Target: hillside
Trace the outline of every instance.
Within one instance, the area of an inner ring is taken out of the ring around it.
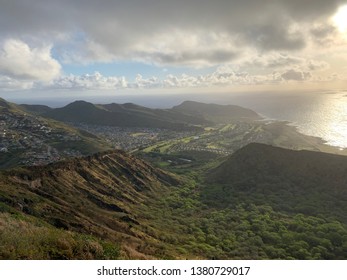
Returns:
[[[163,128],[181,130],[191,129],[198,125],[208,125],[224,123],[228,123],[236,120],[247,121],[262,119],[259,115],[253,111],[248,109],[233,105],[227,105],[207,104],[190,101],[186,101],[181,104],[170,109],[153,109],[130,103],[120,104],[113,103],[111,104],[98,105],[83,101],[76,101],[64,107],[50,110],[46,108],[26,106],[26,110],[41,110],[43,116],[66,122],[81,122],[89,124],[128,127],[136,127]]]
[[[38,106],[19,106],[0,99],[0,167],[7,169],[0,172],[0,259],[250,259],[347,259],[347,161],[347,157],[317,152],[304,151],[300,149],[324,150],[323,140],[302,135],[285,123],[264,123],[239,116],[227,125],[212,125],[206,118],[231,118],[232,112],[229,106],[211,105],[184,102],[181,106],[191,105],[198,108],[189,115],[170,109],[165,110],[145,108],[131,103],[98,105],[80,101],[59,109],[62,116],[95,121],[101,114],[112,121],[115,115],[123,116],[128,122],[156,120],[151,125],[170,124],[172,129],[112,127],[86,125],[79,130],[61,122],[40,116],[40,112],[50,113],[59,110]],[[152,146],[136,153],[166,171],[156,168],[145,162],[120,150],[106,151],[109,146],[98,137],[125,143],[133,154],[136,147]],[[262,144],[248,144],[256,141],[299,150],[295,151]],[[184,131],[172,130],[176,125],[190,129]],[[199,132],[192,130],[202,120]],[[198,115],[206,105],[206,116]],[[8,168],[17,165],[26,167]],[[227,106],[229,113],[223,111]]]
[[[302,152],[294,152],[262,145],[252,144],[240,150],[208,174],[208,181],[204,180],[204,169],[186,170],[186,175],[180,177],[153,167],[141,160],[120,151],[112,151],[38,167],[28,167],[0,172],[0,259],[201,259],[347,259],[347,225],[345,220],[346,206],[346,193],[343,179],[338,179],[330,186],[302,173],[316,170],[319,165],[308,159],[301,164],[308,167],[301,172],[300,166],[287,169],[302,156]],[[340,171],[344,172],[344,158],[330,155],[303,152],[304,157],[322,161],[323,166],[342,164]],[[279,168],[272,172],[274,160],[279,161]]]
[[[200,125],[208,122],[206,120],[176,112],[172,112],[169,110],[151,109],[133,104],[129,103],[123,104],[115,104],[97,105],[83,101],[76,101],[64,107],[51,110],[43,114],[43,116],[66,122],[73,122],[107,126],[132,127],[167,128],[166,129],[182,130],[197,129],[191,125]]]
[[[105,141],[92,134],[85,132],[58,121],[44,118],[23,109],[23,106],[10,103],[2,99],[0,103],[0,169],[21,165],[40,165],[59,160],[68,157],[72,157],[91,154],[111,148]],[[41,111],[46,106],[31,106],[32,110]]]
[[[1,98],[0,99],[0,107],[5,108],[10,108],[11,105],[5,100]]]
[[[201,118],[203,118],[214,123],[220,124],[221,123],[228,123],[237,120],[258,120],[262,118],[259,115],[253,111],[239,106],[233,105],[228,105],[208,104],[192,101],[186,101],[181,104],[172,108],[172,110],[178,112],[195,116]]]
[[[147,258],[160,257],[159,241],[146,232],[146,225],[138,215],[137,207],[159,192],[163,192],[168,185],[177,185],[178,181],[175,177],[152,167],[146,163],[121,151],[110,151],[79,159],[74,159],[41,167],[31,167],[0,172],[0,212],[6,213],[0,217],[0,226],[11,225],[22,231],[22,238],[28,238],[26,228],[36,228],[40,224],[45,227],[46,232],[56,234],[59,228],[61,238],[71,235],[70,239],[79,239],[78,234],[93,236],[103,244],[108,242],[118,248],[122,258]],[[61,247],[56,248],[51,244],[51,251],[57,250],[56,255],[48,254],[45,258],[84,258],[77,255],[64,253]],[[31,258],[29,250],[26,256],[25,252],[20,252],[23,256],[13,253],[14,256],[22,258]],[[5,249],[0,249],[0,258],[6,258]],[[22,222],[28,224],[23,228],[16,226]],[[108,256],[100,255],[91,257],[102,258]],[[45,248],[36,248],[36,251],[45,250]],[[6,247],[12,244],[1,244]]]
[[[29,113],[36,114],[40,115],[48,112],[52,110],[54,110],[48,106],[42,105],[33,105],[25,104],[21,104],[17,106],[24,111],[25,111]]]
[[[347,210],[346,157],[316,152],[288,150],[261,144],[249,144],[228,157],[215,159],[199,167],[192,164],[168,165],[168,170],[178,172],[194,179],[166,197],[160,206],[164,209],[171,207],[159,215],[150,214],[156,225],[165,224],[166,229],[170,231],[172,237],[165,240],[173,240],[179,249],[189,256],[198,256],[209,259],[347,259],[347,222],[345,214]]]
[[[347,157],[319,152],[289,150],[261,144],[253,143],[237,151],[219,166],[208,174],[208,182],[223,185],[223,193],[220,193],[220,205],[229,204],[237,200],[247,200],[248,196],[258,203],[265,202],[278,210],[282,210],[291,213],[302,213],[316,216],[320,214],[332,216],[347,224],[346,212],[347,208],[347,170]]]

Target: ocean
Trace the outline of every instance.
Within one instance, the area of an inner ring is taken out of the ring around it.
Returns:
[[[229,98],[230,103],[246,107],[252,109],[267,118],[271,119],[288,121],[293,125],[297,127],[299,131],[307,135],[319,137],[326,141],[330,145],[343,148],[347,148],[347,91],[322,91],[320,92],[301,92],[282,93],[278,94],[274,93],[244,94]]]
[[[347,148],[347,91],[288,91],[284,92],[250,92],[221,94],[215,93],[160,96],[149,98],[143,96],[139,99],[135,99],[131,102],[139,103],[144,106],[155,107],[168,108],[178,104],[186,100],[193,100],[207,103],[211,102],[219,104],[229,104],[238,105],[255,111],[268,119],[289,121],[291,125],[295,125],[301,133],[312,136],[320,137],[330,145],[342,148]]]

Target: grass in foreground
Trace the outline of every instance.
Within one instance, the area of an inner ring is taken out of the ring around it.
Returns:
[[[119,250],[118,245],[106,242],[89,235],[85,235],[58,229],[39,220],[19,213],[0,213],[0,259],[14,260],[17,259],[67,259],[119,259]]]

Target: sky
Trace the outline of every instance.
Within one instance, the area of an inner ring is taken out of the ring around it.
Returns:
[[[5,97],[13,95],[29,98],[36,95],[57,96],[96,96],[106,94],[114,95],[131,93],[220,92],[297,89],[347,89],[347,1],[333,0],[177,0],[113,0],[58,0],[0,0],[0,96]]]

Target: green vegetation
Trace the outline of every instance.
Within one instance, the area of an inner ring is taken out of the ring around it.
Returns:
[[[25,215],[16,211],[11,214],[0,211],[0,238],[1,242],[0,251],[0,259],[56,259],[118,259],[120,255],[119,246],[110,242],[103,241],[100,239],[89,235],[79,234],[74,232],[58,229],[31,216]]]
[[[165,222],[166,230],[160,233],[161,238],[165,243],[169,243],[168,250],[173,246],[179,255],[184,255],[188,258],[221,259],[347,259],[347,229],[345,225],[333,219],[320,218],[301,214],[290,215],[274,210],[265,203],[257,206],[253,204],[241,203],[222,209],[217,209],[200,202],[196,194],[192,195],[191,190],[183,189],[163,199],[158,207],[166,210],[164,215],[159,215],[152,211],[150,218],[154,222],[152,227],[159,227]]]
[[[185,175],[189,180],[178,189],[173,190],[158,202],[153,202],[154,208],[150,209],[146,208],[142,209],[152,223],[152,228],[161,229],[160,225],[165,224],[165,229],[160,232],[161,239],[169,244],[166,250],[176,250],[175,256],[191,258],[224,259],[347,259],[347,223],[345,215],[346,211],[346,189],[345,178],[347,162],[347,157],[311,152],[297,152],[255,144],[246,147],[218,166],[220,159],[201,161],[199,165],[190,164],[188,168],[185,164],[165,166],[171,171]],[[163,155],[151,155],[150,160],[163,159]],[[205,170],[211,170],[207,178]],[[158,212],[153,209],[166,209]],[[327,174],[331,174],[326,180]]]
[[[235,106],[208,105],[195,102],[186,102],[169,110],[154,110],[131,104],[94,105],[86,102],[76,102],[58,110],[45,107],[27,106],[17,107],[0,99],[3,112],[7,114],[1,124],[5,127],[10,121],[15,128],[13,134],[15,139],[23,127],[18,120],[25,120],[30,131],[35,133],[30,141],[38,143],[54,130],[57,137],[49,138],[43,145],[50,145],[47,154],[57,150],[82,150],[86,153],[106,149],[107,145],[93,135],[53,120],[44,119],[36,115],[24,115],[22,110],[69,120],[99,121],[114,125],[125,120],[123,126],[134,125],[140,118],[144,126],[197,129],[178,137],[169,132],[150,148],[145,146],[133,151],[145,161],[121,151],[109,151],[34,167],[21,167],[0,172],[0,259],[246,259],[347,259],[347,194],[346,187],[347,157],[316,152],[288,150],[261,144],[247,144],[256,141],[299,150],[305,148],[312,150],[336,152],[316,138],[302,135],[285,123],[267,123],[255,121],[259,117],[254,112]],[[7,151],[2,159],[5,166],[17,165],[20,154]],[[140,139],[145,132],[132,134]],[[23,140],[18,145],[29,145]]]
[[[144,153],[156,165],[182,175],[180,177],[152,167],[145,162],[120,151],[102,153],[90,157],[72,160],[43,167],[24,168],[3,172],[0,177],[0,212],[1,242],[0,259],[106,259],[110,258],[135,259],[298,259],[347,259],[347,225],[345,217],[345,169],[347,158],[340,156],[309,152],[296,152],[253,143],[226,159],[216,156],[212,160],[209,153],[192,152],[185,154],[166,155],[158,153]],[[320,168],[332,175],[323,180],[326,175]],[[183,155],[185,160],[179,160]]]

